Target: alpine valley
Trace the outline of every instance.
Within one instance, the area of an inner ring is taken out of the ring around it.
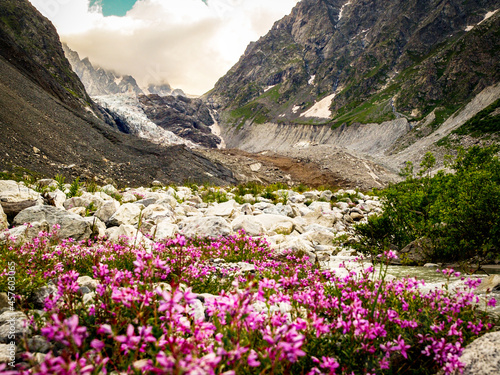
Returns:
[[[267,34],[249,45],[240,60],[218,81],[213,89],[199,98],[192,97],[162,81],[141,88],[133,77],[102,69],[61,43],[54,27],[26,0],[4,0],[0,5],[0,81],[0,130],[1,136],[0,169],[9,170],[24,169],[48,176],[58,173],[135,184],[158,178],[161,182],[205,181],[220,184],[253,181],[262,183],[285,182],[291,185],[302,182],[311,186],[326,185],[366,189],[383,186],[399,178],[397,174],[408,160],[418,165],[427,150],[434,153],[441,169],[446,155],[455,153],[458,146],[498,143],[500,90],[499,78],[500,26],[500,0],[373,0],[301,0],[289,15],[276,22]]]

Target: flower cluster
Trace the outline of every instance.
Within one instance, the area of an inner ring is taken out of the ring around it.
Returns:
[[[187,239],[182,236],[154,244],[150,250],[126,240],[116,244],[105,241],[75,243],[71,241],[58,241],[55,235],[44,234],[31,244],[1,248],[7,261],[13,258],[26,269],[26,274],[41,284],[50,279],[57,290],[44,301],[45,316],[33,318],[33,330],[44,336],[52,344],[52,350],[39,365],[28,350],[25,355],[28,366],[15,369],[20,374],[105,374],[114,371],[125,374],[141,373],[160,374],[251,374],[258,373],[281,374],[390,374],[418,369],[420,374],[451,373],[462,368],[459,358],[464,346],[493,326],[487,316],[476,309],[476,298],[472,291],[477,285],[474,281],[466,281],[467,289],[451,293],[445,287],[424,293],[420,287],[424,282],[414,279],[388,280],[374,276],[372,267],[355,272],[347,270],[341,274],[319,269],[305,257],[290,251],[275,253],[264,241],[249,237],[243,232],[231,237],[211,239]],[[83,294],[78,281],[81,276],[91,276],[97,284],[93,292]],[[394,253],[386,253],[385,260],[394,257]],[[27,298],[32,289],[25,285]],[[241,262],[253,266],[242,269]]]

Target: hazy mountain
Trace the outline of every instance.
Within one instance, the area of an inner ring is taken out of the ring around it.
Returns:
[[[102,180],[111,178],[119,182],[133,184],[148,184],[154,179],[181,183],[188,179],[201,182],[227,183],[233,181],[231,172],[219,164],[215,164],[198,154],[182,146],[162,147],[115,130],[118,126],[109,115],[91,100],[65,56],[56,31],[52,24],[35,9],[27,0],[1,0],[0,9],[0,170],[10,170],[18,168],[52,177],[58,173],[86,178],[96,176]]]

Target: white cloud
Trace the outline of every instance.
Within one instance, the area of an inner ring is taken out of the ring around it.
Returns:
[[[30,0],[57,28],[62,40],[83,57],[89,57],[94,64],[113,69],[122,74],[131,74],[141,83],[167,81],[174,87],[178,87],[189,93],[200,94],[212,88],[215,83],[241,56],[249,42],[254,41],[267,32],[275,21],[289,13],[298,0],[208,0],[208,6],[201,0],[139,0],[125,17],[104,17],[97,6],[89,10],[89,0]]]

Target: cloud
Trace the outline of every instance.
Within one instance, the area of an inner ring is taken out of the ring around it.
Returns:
[[[217,80],[231,68],[243,53],[249,42],[256,40],[270,29],[274,22],[289,13],[298,0],[209,0],[205,3],[201,0],[139,0],[124,17],[104,17],[98,5],[89,9],[89,0],[30,0],[38,9],[54,23],[62,39],[82,57],[88,57],[96,65],[115,70],[119,73],[133,75],[141,84],[167,82],[191,94],[201,94],[211,89]]]

